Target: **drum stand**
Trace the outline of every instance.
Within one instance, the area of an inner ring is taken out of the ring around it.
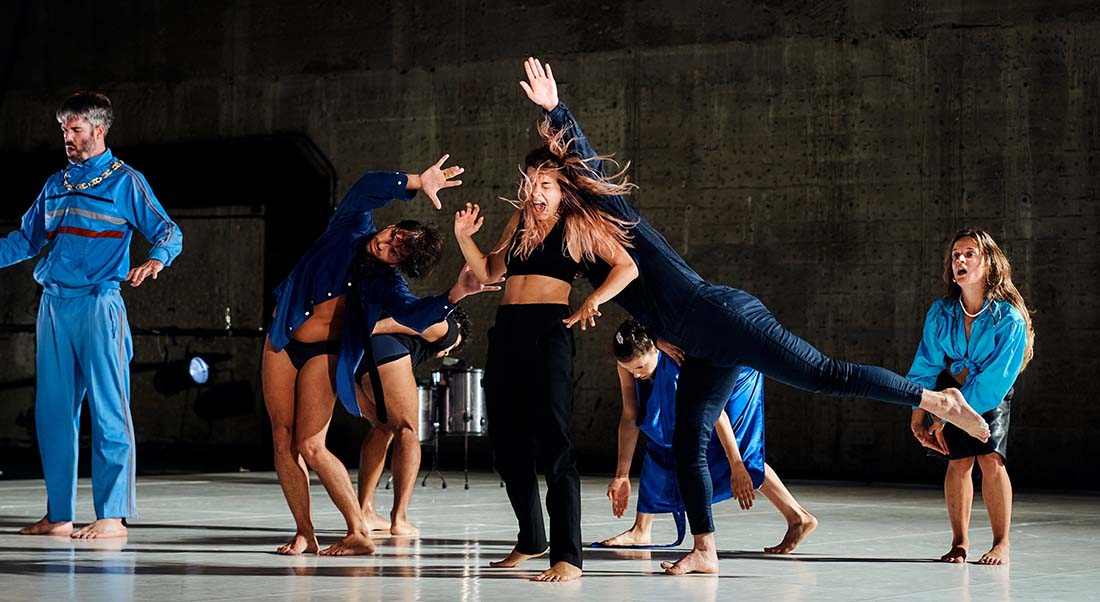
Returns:
[[[433,472],[438,475],[442,483],[441,488],[446,489],[447,483],[443,473],[438,469],[439,449],[439,441],[440,423],[437,421],[433,421],[433,456],[431,469],[425,474],[421,483],[422,488],[426,485],[428,479]],[[467,490],[468,488],[468,477],[467,479]]]

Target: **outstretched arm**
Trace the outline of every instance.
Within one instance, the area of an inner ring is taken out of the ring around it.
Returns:
[[[9,266],[35,256],[47,242],[44,218],[40,203],[41,195],[22,217],[21,228],[0,239],[0,268]]]
[[[607,495],[612,503],[612,512],[617,517],[621,517],[626,510],[630,495],[630,483],[629,478],[632,459],[638,439],[639,430],[636,421],[636,385],[634,377],[625,369],[616,365],[621,389],[622,407],[618,430],[618,453],[615,474],[608,486]]]
[[[523,63],[528,81],[521,81],[520,85],[531,101],[542,108],[548,115],[552,128],[556,131],[568,130],[567,140],[571,140],[569,147],[570,153],[585,159],[596,158],[597,154],[587,141],[571,113],[559,99],[556,81],[549,63],[544,64],[536,57],[530,57]],[[599,175],[603,175],[603,162],[597,159],[589,162],[588,166]]]
[[[419,174],[409,174],[402,172],[367,172],[349,190],[337,208],[333,222],[339,222],[347,216],[357,216],[388,204],[392,199],[397,198],[407,202],[416,197],[416,191],[423,191],[432,201],[436,208],[440,208],[441,204],[438,198],[438,192],[443,189],[461,185],[461,180],[450,180],[465,171],[459,166],[441,168],[450,156],[446,154]]]
[[[456,211],[454,229],[455,235],[468,266],[482,284],[496,283],[501,279],[506,271],[505,258],[509,242],[519,222],[519,211],[515,212],[506,226],[496,247],[488,254],[483,254],[472,236],[480,230],[485,216],[479,215],[480,209],[478,205],[467,203],[465,210]]]

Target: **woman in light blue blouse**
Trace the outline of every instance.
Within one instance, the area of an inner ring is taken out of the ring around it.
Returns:
[[[989,514],[993,533],[993,547],[979,559],[980,564],[1008,564],[1010,552],[1009,533],[1011,518],[1012,489],[1005,465],[1006,446],[1013,384],[1033,355],[1034,332],[1025,302],[1011,280],[1011,268],[1006,256],[988,233],[975,229],[964,229],[955,234],[945,256],[944,279],[948,289],[947,295],[933,303],[925,319],[922,339],[907,378],[931,390],[958,387],[971,405],[988,422],[991,434],[987,442],[979,441],[954,426],[937,420],[927,423],[927,412],[914,408],[910,428],[920,444],[948,457],[944,489],[953,536],[952,547],[940,560],[955,563],[965,562],[969,546],[968,527],[973,497],[972,473],[976,458],[982,473],[982,496]]]

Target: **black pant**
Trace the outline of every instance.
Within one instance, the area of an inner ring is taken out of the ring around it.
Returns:
[[[580,522],[581,517],[579,473],[576,468],[575,446],[571,427],[574,342],[572,333],[561,321],[572,313],[567,305],[552,304],[500,305],[495,324],[488,333],[488,356],[484,381],[490,434],[497,469],[505,483],[508,496],[519,524],[516,550],[525,554],[539,554],[547,548],[536,470],[543,472],[547,486],[547,508],[550,519],[550,563],[562,561],[582,568]]]

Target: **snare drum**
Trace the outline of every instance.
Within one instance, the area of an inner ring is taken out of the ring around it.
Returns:
[[[483,377],[483,369],[471,369],[463,371],[437,371],[432,374],[433,382],[436,383],[442,396],[442,403],[440,409],[443,414],[442,425],[443,432],[447,434],[466,434],[476,436],[488,435],[485,397],[482,383]]]

